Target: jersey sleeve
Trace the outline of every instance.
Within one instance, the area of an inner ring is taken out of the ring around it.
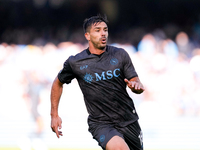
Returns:
[[[130,57],[128,53],[124,50],[123,57],[124,55],[124,61],[123,59],[124,65],[124,72],[125,78],[127,78],[129,80],[134,77],[137,77],[138,75],[134,67]]]
[[[70,59],[72,56],[68,58],[65,62],[63,66],[62,70],[60,70],[60,72],[58,74],[58,78],[60,81],[60,82],[68,84],[72,81],[71,80],[75,78],[75,76],[71,67],[70,63]]]

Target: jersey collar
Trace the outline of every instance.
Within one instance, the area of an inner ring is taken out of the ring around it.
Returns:
[[[89,50],[89,46],[86,50],[87,54],[90,55],[91,54]],[[106,51],[104,52],[108,52],[108,46],[106,44]],[[101,56],[103,54],[102,52]],[[94,55],[96,55],[95,53]],[[98,56],[98,55],[97,54],[97,56]]]

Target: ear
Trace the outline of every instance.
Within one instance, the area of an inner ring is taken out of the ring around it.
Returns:
[[[85,37],[89,42],[90,40],[90,36],[89,32],[87,32],[85,33]]]

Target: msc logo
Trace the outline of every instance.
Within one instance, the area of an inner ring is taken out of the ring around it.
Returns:
[[[114,70],[115,71],[110,70],[102,72],[100,75],[98,73],[94,73],[95,77],[94,78],[91,74],[86,73],[83,79],[84,80],[88,83],[90,83],[94,80],[92,79],[95,78],[96,81],[107,80],[108,79],[112,79],[114,77],[119,77],[120,75],[120,69],[118,68]]]
[[[94,77],[91,75],[86,73],[86,74],[83,79],[88,83],[91,83],[92,82]]]
[[[96,79],[96,81],[104,80],[108,79],[112,79],[114,77],[119,77],[120,73],[120,69],[118,68],[116,69],[112,72],[113,71],[109,70],[107,72],[103,72],[102,71],[101,76],[97,73],[95,73]]]

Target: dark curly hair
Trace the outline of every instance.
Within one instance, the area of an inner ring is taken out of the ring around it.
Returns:
[[[96,16],[95,16],[85,19],[84,22],[83,27],[84,33],[89,32],[90,29],[93,24],[101,23],[102,22],[106,22],[104,23],[108,24],[107,16],[105,15],[103,16],[99,14]]]

